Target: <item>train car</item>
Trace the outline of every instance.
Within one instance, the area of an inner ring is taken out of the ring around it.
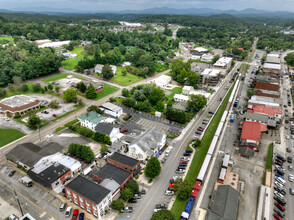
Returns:
[[[203,182],[204,178],[205,175],[207,170],[210,163],[211,157],[211,155],[207,154],[201,168],[199,173],[197,177],[197,181],[199,181]]]
[[[216,134],[214,135],[219,137],[224,125],[224,123],[222,122],[220,122],[215,133]]]
[[[224,123],[227,116],[228,112],[229,111],[225,110],[220,121],[221,122],[223,122]]]
[[[181,216],[181,220],[188,220],[190,216],[191,211],[195,200],[194,199],[193,197],[190,197],[185,208],[184,212],[182,212]]]
[[[214,136],[214,137],[211,143],[207,153],[209,155],[213,155],[215,147],[216,147],[218,139],[218,136]]]
[[[196,182],[193,186],[191,195],[190,196],[194,198],[195,201],[196,199],[201,187],[201,182],[200,181],[196,181]]]

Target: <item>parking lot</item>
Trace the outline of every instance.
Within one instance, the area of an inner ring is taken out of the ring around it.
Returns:
[[[15,120],[4,117],[0,117],[0,128],[5,129],[16,129],[21,131],[26,134],[29,134],[33,132],[33,130],[32,130],[25,125],[20,123],[19,123],[16,121]]]
[[[62,90],[65,90],[71,87],[71,83],[78,83],[82,81],[81,79],[76,78],[72,77],[74,78],[65,78],[54,81],[55,83],[55,85],[57,85],[63,88]]]

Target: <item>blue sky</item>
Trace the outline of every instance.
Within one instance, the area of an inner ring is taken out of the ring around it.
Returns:
[[[0,9],[21,9],[52,8],[69,8],[73,9],[94,11],[109,10],[129,10],[143,9],[157,7],[185,8],[210,8],[226,10],[229,9],[234,9],[239,10],[247,8],[251,8],[267,10],[274,11],[291,11],[291,9],[294,9],[294,0],[0,0]]]

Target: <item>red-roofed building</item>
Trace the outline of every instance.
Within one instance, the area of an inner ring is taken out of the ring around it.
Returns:
[[[282,110],[265,106],[255,105],[257,106],[253,106],[252,111],[252,113],[262,114],[275,117],[277,118],[281,118],[282,116]]]
[[[274,91],[278,92],[280,87],[279,88],[279,84],[274,84],[265,82],[261,82],[257,81],[256,83],[255,81],[255,89],[265,90]]]
[[[240,144],[240,146],[245,147],[251,147],[249,148],[256,150],[254,151],[258,151],[259,146],[261,142],[261,136],[262,132],[266,132],[267,130],[267,125],[257,122],[248,121],[244,121],[242,128]]]
[[[243,51],[244,51],[244,48],[238,48],[238,50]]]

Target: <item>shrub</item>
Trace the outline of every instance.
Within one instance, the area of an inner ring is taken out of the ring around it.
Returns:
[[[121,193],[121,198],[126,201],[131,199],[133,196],[133,192],[128,188],[124,189],[123,189]]]
[[[119,211],[123,209],[124,205],[123,201],[119,199],[114,201],[113,201],[111,205],[111,208],[115,210],[118,210]]]

